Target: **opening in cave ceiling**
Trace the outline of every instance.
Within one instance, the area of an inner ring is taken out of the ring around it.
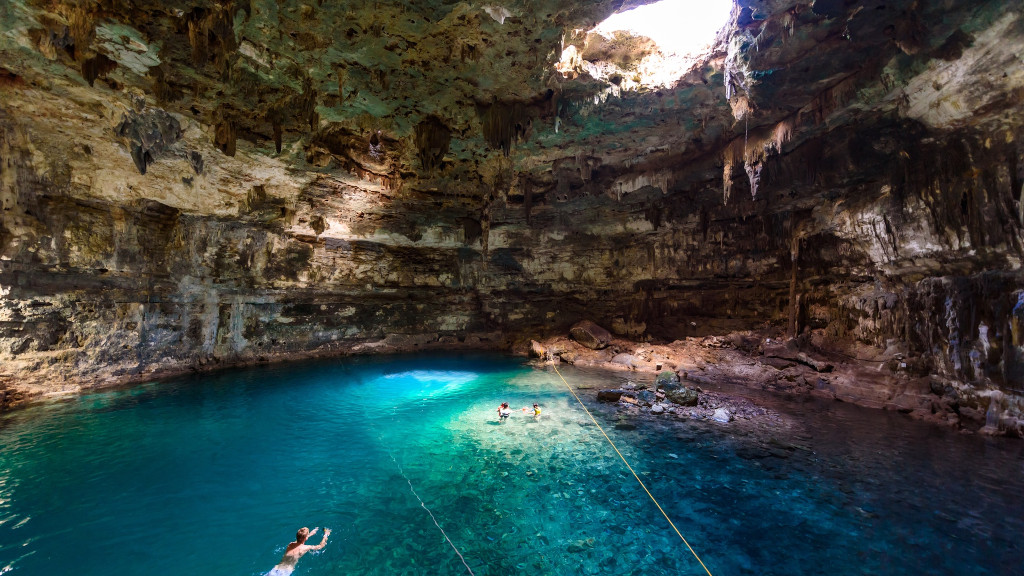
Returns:
[[[733,0],[666,0],[644,5],[614,14],[591,30],[568,40],[557,69],[567,76],[584,72],[615,85],[619,89],[632,89],[670,85],[683,75],[698,58],[712,47],[718,34],[727,24],[734,4]]]

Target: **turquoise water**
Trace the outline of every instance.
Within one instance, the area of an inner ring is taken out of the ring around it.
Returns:
[[[502,356],[345,360],[227,372],[88,396],[11,413],[0,420],[0,572],[15,575],[259,575],[274,567],[299,526],[333,529],[326,549],[301,559],[296,575],[389,574],[704,574],[554,374]],[[663,420],[633,428],[634,417],[595,403],[594,412],[713,574],[1024,574],[1024,453],[1020,441],[961,436],[896,415],[837,404],[795,403],[768,397],[760,399],[782,413],[799,417],[798,449],[732,425],[692,421],[667,426]],[[618,377],[566,369],[562,373],[575,385],[616,386]],[[519,410],[501,424],[494,411],[503,400],[516,409],[540,402],[544,414],[537,420]],[[594,390],[580,392],[591,403]]]

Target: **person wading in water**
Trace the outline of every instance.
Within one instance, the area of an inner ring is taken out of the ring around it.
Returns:
[[[330,528],[325,528],[322,540],[319,544],[315,546],[305,544],[306,540],[317,532],[318,528],[314,528],[311,532],[308,528],[304,527],[296,533],[296,541],[292,542],[288,545],[284,554],[279,564],[270,571],[266,576],[289,576],[293,571],[298,561],[306,552],[323,549],[326,545],[327,539],[331,532]]]

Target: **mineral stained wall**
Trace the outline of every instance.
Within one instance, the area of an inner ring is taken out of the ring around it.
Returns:
[[[1000,409],[1019,413],[1024,386],[1024,131],[1024,15],[1015,2],[962,0],[873,2],[739,0],[715,46],[671,86],[642,87],[637,61],[652,50],[649,41],[608,46],[583,33],[622,3],[517,0],[481,8],[464,2],[8,0],[0,8],[0,382],[6,404],[28,395],[202,368],[310,355],[443,348],[514,348],[588,318],[632,340],[663,341],[747,331],[797,337],[839,354],[873,347],[892,379],[930,378],[940,392],[952,388],[996,399]],[[558,62],[567,46],[576,57]]]

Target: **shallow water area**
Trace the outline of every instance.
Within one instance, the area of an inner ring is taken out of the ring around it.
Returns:
[[[701,574],[705,573],[555,374],[502,356],[411,357],[340,360],[220,373],[87,396],[7,414],[0,424],[0,574],[266,574],[300,526],[332,528],[327,548],[302,558],[294,574]],[[795,403],[768,396],[754,398],[800,423],[799,429],[778,433],[731,424],[632,415],[594,401],[597,388],[617,386],[623,376],[559,367],[615,443],[713,574],[1024,574],[1024,452],[1021,441],[960,435],[893,414],[832,403]],[[514,409],[508,420],[498,421],[496,409],[503,400]],[[532,417],[532,402],[541,404],[541,417]]]

